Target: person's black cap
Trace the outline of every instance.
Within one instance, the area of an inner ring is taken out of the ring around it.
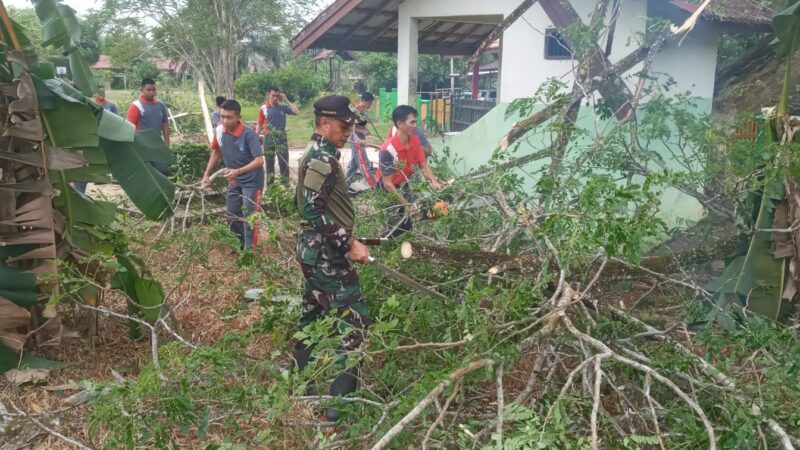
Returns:
[[[316,116],[336,118],[343,121],[348,124],[366,125],[366,119],[353,108],[350,101],[346,96],[333,96],[326,96],[321,98],[314,103],[314,112]]]

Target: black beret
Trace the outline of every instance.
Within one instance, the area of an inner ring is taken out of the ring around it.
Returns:
[[[366,119],[353,108],[348,97],[332,95],[323,97],[318,100],[314,103],[314,112],[316,116],[337,118],[348,124],[357,124],[362,125],[366,124]]]

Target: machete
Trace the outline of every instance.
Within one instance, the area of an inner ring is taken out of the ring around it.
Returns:
[[[423,285],[417,281],[395,270],[390,268],[379,262],[372,257],[369,257],[370,264],[386,275],[407,286],[417,291],[431,296],[432,297],[442,300],[447,300],[448,297]]]

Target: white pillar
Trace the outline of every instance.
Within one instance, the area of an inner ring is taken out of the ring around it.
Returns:
[[[416,101],[418,72],[418,23],[417,19],[410,17],[402,6],[399,12],[398,31],[398,104],[416,105]]]

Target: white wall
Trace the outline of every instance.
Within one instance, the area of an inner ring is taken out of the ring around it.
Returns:
[[[552,77],[559,78],[569,86],[573,83],[572,68],[576,61],[544,60],[544,30],[552,25],[540,5],[536,4],[507,30],[503,36],[499,88],[499,101],[508,102],[521,97],[530,97],[544,81]],[[398,101],[405,104],[415,94],[417,59],[412,47],[416,45],[416,24],[413,20],[419,18],[464,16],[475,15],[509,15],[519,4],[519,0],[404,0],[399,7]],[[720,33],[712,27],[699,25],[679,48],[666,48],[654,61],[653,68],[658,71],[668,72],[677,80],[679,90],[691,90],[693,94],[708,97],[712,97],[717,47]],[[639,36],[646,28],[647,0],[622,0],[611,52],[609,59],[614,63],[637,48]],[[572,5],[586,22],[596,0],[571,0]],[[625,79],[632,89],[637,81],[633,76]],[[634,74],[642,68],[639,64],[627,74]],[[606,42],[604,37],[599,44],[604,50]]]
[[[677,83],[671,90],[675,93],[682,93],[690,91],[692,95],[707,98],[713,98],[718,46],[721,35],[720,28],[700,22],[679,45],[675,44],[665,48],[657,55],[653,62],[652,71],[663,74],[668,74]]]

